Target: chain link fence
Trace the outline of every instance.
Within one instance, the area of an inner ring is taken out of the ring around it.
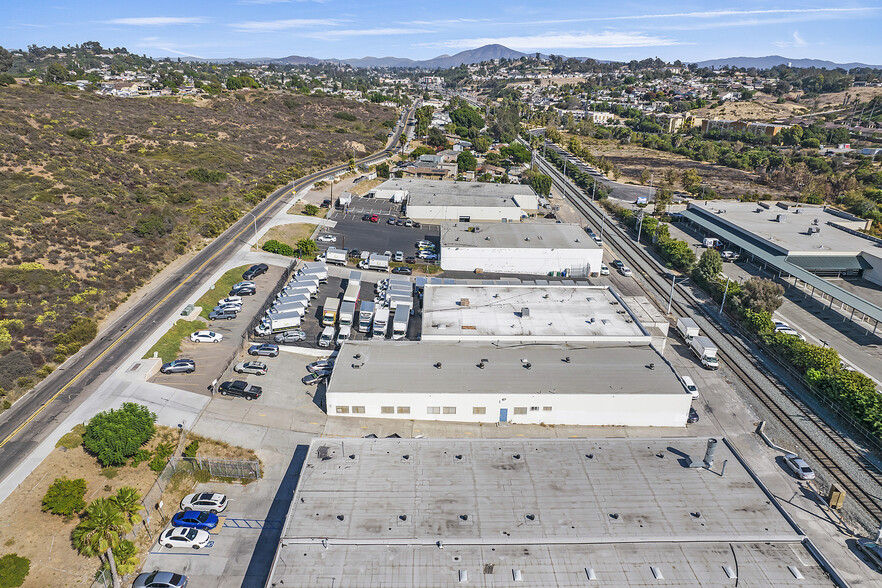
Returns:
[[[173,472],[182,471],[195,474],[199,471],[208,471],[212,478],[230,478],[248,480],[258,480],[261,476],[261,469],[259,460],[231,460],[211,458],[202,458],[174,457],[169,462],[167,469],[171,469]]]

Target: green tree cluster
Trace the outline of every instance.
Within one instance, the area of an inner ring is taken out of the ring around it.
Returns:
[[[291,246],[276,240],[267,240],[262,247],[263,250],[268,252],[290,257],[294,255],[294,250]]]
[[[466,150],[460,152],[457,158],[458,169],[460,172],[469,171],[475,171],[477,164],[477,159],[470,151]]]
[[[0,588],[16,588],[23,585],[25,580],[29,573],[30,567],[30,561],[28,558],[19,556],[15,553],[10,553],[0,557]]]
[[[154,435],[156,415],[145,406],[134,403],[124,403],[120,409],[101,412],[94,416],[87,425],[83,438],[84,449],[95,455],[103,466],[122,466]]]
[[[86,480],[80,478],[72,480],[63,477],[56,479],[48,489],[42,500],[42,511],[64,516],[68,518],[82,511],[86,505],[84,499],[87,488]]]
[[[187,171],[187,176],[201,183],[218,183],[224,181],[227,177],[228,173],[216,170],[209,170],[205,168],[199,167],[197,168],[193,168]]]

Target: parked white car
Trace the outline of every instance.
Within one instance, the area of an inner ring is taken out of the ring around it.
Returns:
[[[188,547],[194,549],[199,549],[207,545],[211,538],[210,534],[204,530],[186,527],[176,527],[167,530],[160,535],[159,544],[167,548],[184,547]]]
[[[600,268],[600,275],[602,276],[606,276],[610,275],[610,271],[609,267],[604,264],[602,264]]]
[[[207,511],[213,513],[223,512],[227,506],[228,503],[226,495],[219,493],[204,492],[202,493],[196,493],[185,496],[181,501],[180,506],[182,510],[188,510]]]
[[[810,480],[815,478],[815,474],[807,463],[795,454],[788,454],[784,456],[785,462],[790,470],[801,480]]]
[[[699,398],[699,391],[697,387],[691,377],[687,376],[683,376],[682,379],[683,384],[687,392],[691,395],[693,399]]]
[[[218,306],[229,304],[235,304],[242,305],[243,301],[242,297],[238,296],[229,296],[218,301]]]
[[[190,335],[190,340],[195,343],[205,343],[203,342],[215,343],[219,342],[223,340],[223,335],[212,331],[204,330],[195,332]]]
[[[337,241],[337,237],[333,235],[323,234],[324,235],[320,235],[317,239],[318,242],[335,242]]]
[[[619,268],[619,272],[622,276],[627,277],[632,277],[632,272],[630,268],[626,267]]]

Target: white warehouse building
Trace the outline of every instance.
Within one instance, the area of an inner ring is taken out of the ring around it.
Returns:
[[[498,422],[541,424],[616,426],[685,426],[691,401],[670,365],[649,346],[566,344],[495,344],[463,342],[361,341],[348,340],[342,345],[325,393],[328,415],[340,416],[493,423]]]
[[[427,284],[424,288],[421,341],[516,342],[537,342],[619,344],[643,346],[651,344],[652,338],[625,300],[608,286],[572,285],[553,282],[547,285],[510,284],[442,285]]]
[[[569,276],[584,277],[599,273],[604,251],[578,225],[536,222],[516,223],[476,223],[447,222],[441,224],[441,268],[447,271],[481,271],[486,272],[543,275],[560,272]]]
[[[517,184],[501,184],[415,179],[393,179],[385,182],[371,192],[379,197],[387,197],[386,194],[405,194],[407,217],[421,222],[436,223],[443,221],[514,221],[529,215],[536,215],[539,207],[539,197],[530,186]]]

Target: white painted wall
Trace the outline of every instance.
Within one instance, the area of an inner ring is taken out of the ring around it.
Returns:
[[[500,221],[505,218],[513,221],[518,220],[526,213],[522,209],[514,207],[464,206],[407,205],[406,212],[408,217],[421,222],[436,223],[447,220],[457,222],[460,217],[467,216],[472,222],[481,221]]]
[[[486,272],[512,273],[546,275],[550,272],[558,272],[572,268],[589,266],[592,273],[599,272],[602,261],[603,250],[599,248],[558,248],[554,249],[538,248],[515,248],[442,247],[440,260],[442,269],[450,271],[473,271],[477,268],[481,268]]]
[[[481,422],[492,423],[500,421],[500,409],[507,409],[507,422],[533,424],[558,424],[596,426],[654,426],[681,427],[685,425],[692,398],[688,393],[631,395],[627,394],[508,394],[503,391],[490,393],[363,393],[358,392],[328,393],[326,401],[329,416],[344,416],[461,422]],[[382,406],[394,406],[393,413],[382,413]],[[473,407],[485,407],[485,414],[474,414]],[[526,414],[514,414],[517,407],[526,407]],[[455,413],[444,414],[444,407],[455,407]],[[428,407],[440,407],[440,413],[429,413]],[[409,413],[398,413],[399,407],[409,407]],[[339,413],[337,407],[347,407],[348,413]],[[353,407],[363,407],[365,412],[353,412]]]
[[[863,251],[862,256],[867,262],[871,264],[872,268],[864,271],[863,276],[867,280],[876,284],[882,285],[882,256]]]

